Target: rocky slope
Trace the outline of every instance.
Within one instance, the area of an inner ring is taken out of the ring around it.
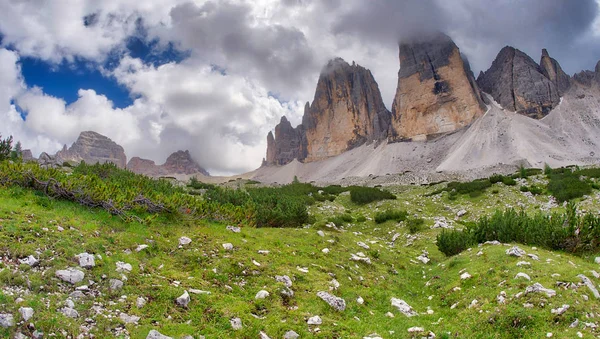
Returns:
[[[61,164],[65,162],[69,162],[78,163],[82,161],[89,164],[112,162],[121,168],[125,168],[127,160],[123,147],[117,144],[107,137],[92,131],[86,131],[81,133],[75,143],[69,148],[65,145],[62,150],[57,153],[54,158],[57,164]]]
[[[550,58],[547,52],[543,53],[542,60],[543,67],[539,65],[530,57],[521,51],[512,47],[508,46],[502,49],[487,71],[479,75],[477,82],[483,91],[490,94],[504,108],[532,118],[540,119],[547,115],[551,110],[559,104],[561,92],[560,87],[564,92],[568,87],[568,83],[564,73],[556,60]]]
[[[209,176],[209,173],[196,162],[192,158],[188,150],[182,151],[181,150],[172,154],[167,158],[165,163],[161,165],[156,165],[154,161],[135,157],[131,158],[127,166],[128,169],[135,173],[142,174],[153,177],[179,175],[187,175],[200,174],[205,176]]]
[[[475,119],[482,115],[485,107],[479,90],[467,62],[462,59],[459,49],[449,37],[443,34],[438,34],[422,40],[400,43],[400,67],[397,91],[392,108],[392,125],[399,139],[426,140],[428,136],[454,131],[470,124]]]

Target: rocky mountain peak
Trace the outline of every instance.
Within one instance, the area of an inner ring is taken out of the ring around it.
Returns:
[[[137,157],[132,158],[127,165],[128,169],[135,173],[151,176],[187,175],[198,174],[209,176],[209,173],[194,160],[188,150],[184,151],[180,150],[171,154],[163,165],[156,165],[154,161]]]
[[[539,65],[525,53],[510,46],[506,46],[499,53],[489,69],[476,80],[482,90],[490,94],[502,107],[533,118],[540,119],[549,113],[560,101],[560,92],[558,88],[559,83],[563,89],[568,88],[564,73],[556,61],[550,58],[547,52],[542,57],[543,67]]]
[[[468,64],[463,59],[458,48],[449,36],[438,33],[399,43],[399,53],[400,65],[398,87],[392,110],[392,123],[398,138],[403,139],[425,140],[428,136],[442,133],[451,132],[470,124],[476,118],[481,116],[485,107],[481,95]]]
[[[61,164],[64,162],[78,162],[83,161],[89,164],[112,162],[121,168],[125,168],[127,161],[123,147],[115,143],[111,139],[96,132],[90,131],[80,132],[79,137],[71,147],[67,149],[66,145],[55,156],[57,163]]]
[[[551,58],[547,50],[543,48],[540,64],[543,73],[548,79],[554,83],[558,91],[558,94],[561,96],[570,88],[571,84],[571,80],[570,76],[565,73],[562,69],[560,65],[557,60]]]

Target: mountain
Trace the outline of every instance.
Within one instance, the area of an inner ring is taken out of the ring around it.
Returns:
[[[164,164],[160,165],[156,165],[154,161],[135,157],[131,158],[127,166],[128,169],[135,173],[142,174],[154,177],[180,175],[189,175],[200,174],[208,177],[210,174],[196,162],[192,158],[188,150],[182,151],[180,150],[170,155]]]
[[[308,162],[320,160],[335,156],[368,142],[385,140],[388,136],[390,127],[391,114],[385,107],[378,86],[369,70],[355,64],[350,65],[339,57],[328,62],[321,72],[312,104],[306,104],[302,124],[294,129],[284,116],[275,129],[275,136],[270,132],[267,138],[268,147],[265,165],[284,165],[296,159]]]
[[[400,139],[424,140],[429,136],[455,131],[471,123],[483,114],[485,107],[481,94],[467,62],[463,59],[457,46],[447,35],[439,33],[422,39],[401,43],[399,47],[400,68],[397,91],[392,108],[392,126]]]
[[[107,137],[92,131],[86,131],[81,133],[75,143],[69,148],[65,145],[62,150],[57,153],[54,158],[57,164],[61,164],[65,162],[71,162],[78,163],[82,161],[90,164],[112,162],[121,168],[125,168],[127,159],[123,148]]]

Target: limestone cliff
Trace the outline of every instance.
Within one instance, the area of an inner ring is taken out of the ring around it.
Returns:
[[[112,162],[121,168],[125,168],[126,164],[126,156],[123,147],[117,144],[107,137],[92,131],[86,131],[81,133],[75,143],[68,149],[65,144],[64,148],[55,155],[55,163],[60,164],[67,162],[71,162],[78,163],[82,161],[89,164]]]
[[[397,91],[392,108],[392,125],[398,139],[426,140],[427,136],[454,131],[470,124],[475,119],[483,114],[485,107],[479,90],[467,62],[462,59],[459,49],[449,37],[440,33],[416,40],[402,42],[399,47],[400,68]]]
[[[184,151],[179,150],[170,155],[164,164],[160,165],[156,165],[154,161],[137,157],[132,158],[127,165],[128,169],[135,173],[156,177],[161,176],[179,175],[181,174],[186,175],[201,174],[209,177],[209,173],[196,162],[192,158],[188,150]]]
[[[543,49],[540,64],[541,65],[543,74],[551,81],[554,83],[558,91],[558,93],[561,97],[571,86],[571,81],[570,76],[565,73],[562,69],[558,61],[550,57],[548,51],[545,49]]]
[[[391,117],[390,113],[385,107],[378,86],[369,70],[355,64],[350,65],[340,58],[330,60],[321,72],[313,102],[306,104],[302,124],[294,129],[284,116],[275,129],[275,137],[270,133],[267,137],[268,147],[266,161],[267,165],[284,165],[296,159],[307,162],[319,160],[340,154],[366,142],[383,140],[388,136]]]
[[[548,66],[545,70],[526,54],[515,48],[508,46],[503,48],[493,62],[491,67],[476,80],[483,91],[489,93],[502,107],[533,118],[540,119],[547,115],[560,101],[560,92],[557,85],[564,86],[560,66],[554,67],[550,58],[543,56],[542,60]],[[545,75],[544,71],[552,77],[555,81]]]

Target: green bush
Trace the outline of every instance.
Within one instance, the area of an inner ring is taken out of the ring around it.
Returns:
[[[592,188],[587,181],[582,181],[577,173],[567,170],[560,173],[553,172],[549,177],[548,191],[560,202],[568,201],[591,193]]]
[[[398,222],[403,221],[407,219],[408,214],[406,211],[398,210],[385,210],[387,211],[375,213],[374,221],[378,224],[383,223],[389,220],[393,220]]]
[[[2,137],[0,134],[0,161],[7,159],[11,156],[12,148],[12,142],[13,140],[12,136],[7,137],[6,139],[2,139]]]
[[[353,222],[354,220],[352,216],[348,214],[339,214],[341,215],[336,215],[332,217],[328,218],[328,222],[332,222],[337,226]]]
[[[365,204],[370,203],[376,201],[387,200],[385,199],[391,200],[396,199],[396,196],[388,191],[375,188],[354,186],[350,188],[350,193],[351,201],[357,204]]]
[[[357,217],[356,220],[358,223],[362,223],[367,221],[366,217],[362,215],[361,215]]]
[[[414,234],[422,230],[423,228],[424,223],[424,219],[420,218],[410,218],[406,220],[406,224],[409,231],[409,233]]]
[[[517,184],[514,178],[506,176],[504,176],[502,181],[504,185],[511,186],[515,186]]]
[[[448,230],[444,229],[441,233],[439,233],[436,239],[438,249],[447,256],[453,256],[460,253],[475,244],[469,233],[461,231],[452,230]]]
[[[192,177],[190,180],[190,181],[187,186],[191,188],[198,189],[214,189],[216,185],[200,182],[196,177]]]

